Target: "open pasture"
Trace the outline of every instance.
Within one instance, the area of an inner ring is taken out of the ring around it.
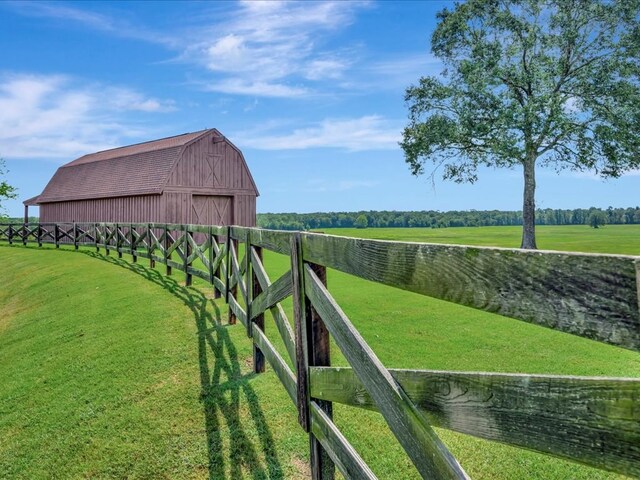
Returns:
[[[326,234],[396,241],[403,241],[456,244],[516,248],[520,246],[522,227],[516,226],[501,226],[495,227],[424,228],[384,228],[350,229],[346,228],[324,229]],[[538,249],[580,252],[640,255],[640,225],[607,225],[597,229],[584,225],[564,225],[560,226],[536,226]]]
[[[0,471],[10,471],[13,478],[42,478],[54,470],[60,478],[94,477],[175,478],[306,478],[307,438],[297,425],[295,410],[272,371],[255,377],[250,372],[251,344],[241,325],[226,327],[226,304],[211,300],[210,289],[196,279],[192,288],[181,287],[179,271],[170,279],[151,269],[88,252],[84,255],[66,251],[0,246],[0,256],[6,266],[0,298],[0,377],[12,379],[0,386],[0,437],[11,439],[0,446]],[[358,279],[329,270],[329,289],[386,367],[640,377],[640,354]],[[439,429],[438,433],[473,478],[601,479],[622,477],[573,463]],[[335,404],[335,421],[380,478],[419,478],[380,415]],[[575,241],[573,250],[639,254],[640,227],[606,227],[595,231],[586,227],[549,227],[539,229],[539,247],[559,250]],[[402,229],[330,230],[325,233],[397,240],[515,246],[520,229],[508,227],[466,229]],[[265,252],[265,264],[272,279],[288,269],[288,258]],[[273,323],[267,318],[266,331],[280,349]],[[336,365],[346,364],[334,345],[333,360]],[[580,238],[564,229],[579,228]]]

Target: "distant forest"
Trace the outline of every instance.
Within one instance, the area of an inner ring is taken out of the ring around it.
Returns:
[[[471,210],[469,211],[450,211],[446,212],[434,211],[374,211],[315,213],[266,213],[257,215],[258,226],[263,228],[285,230],[304,230],[330,228],[362,228],[366,226],[372,228],[417,227],[445,228],[450,227],[497,226],[522,225],[522,211],[489,211]],[[593,207],[588,209],[538,209],[536,215],[536,224],[541,225],[573,225],[590,224],[595,215],[601,224],[640,224],[640,206],[625,208],[613,208],[601,209]]]
[[[285,230],[305,230],[329,228],[366,228],[423,227],[440,228],[457,227],[522,225],[522,211],[489,211],[471,210],[442,212],[438,211],[377,211],[298,213],[265,213],[256,215],[258,226],[263,228]],[[614,208],[601,209],[593,207],[588,209],[537,209],[536,220],[537,225],[572,225],[591,224],[594,217],[598,218],[600,224],[640,224],[640,207]],[[0,222],[23,223],[23,218],[2,218]],[[29,217],[29,222],[38,223],[38,217]]]

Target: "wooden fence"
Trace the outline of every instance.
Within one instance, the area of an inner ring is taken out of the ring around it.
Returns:
[[[0,225],[0,240],[25,244],[31,242],[93,247],[106,253],[131,254],[135,263],[140,257],[164,264],[168,275],[175,269],[184,273],[187,286],[195,275],[213,286],[216,298],[224,296],[229,308],[229,323],[242,322],[254,344],[253,367],[256,373],[263,372],[268,361],[298,410],[299,424],[310,436],[312,478],[333,479],[336,466],[347,479],[374,479],[375,475],[333,422],[332,402],[379,411],[423,478],[469,478],[433,430],[435,426],[536,451],[631,476],[640,476],[640,379],[416,370],[389,370],[383,365],[330,294],[326,284],[326,267],[365,279],[518,319],[640,352],[640,257],[584,254],[379,241],[238,227],[152,224],[59,224]],[[272,282],[263,264],[263,249],[290,256],[291,269]],[[293,368],[289,367],[265,332],[264,314],[270,311]],[[352,368],[331,368],[330,336],[341,350]],[[294,319],[291,323],[279,303],[293,295]]]

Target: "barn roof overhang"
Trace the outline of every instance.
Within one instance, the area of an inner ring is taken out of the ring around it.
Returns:
[[[28,206],[35,206],[39,205],[39,199],[40,195],[36,195],[36,196],[30,198],[23,201],[23,205]]]

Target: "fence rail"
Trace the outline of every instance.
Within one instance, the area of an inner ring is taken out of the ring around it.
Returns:
[[[376,282],[506,316],[640,352],[640,257],[514,250],[509,249],[376,241],[307,233],[272,231],[253,228],[145,223],[44,223],[0,226],[0,241],[23,244],[87,246],[122,255],[148,259],[150,266],[165,264],[167,276],[177,270],[183,273],[187,286],[195,276],[213,286],[215,298],[224,297],[229,309],[229,324],[240,320],[254,344],[253,369],[260,374],[269,363],[297,409],[300,426],[310,435],[312,477],[325,480],[334,478],[336,466],[348,479],[372,479],[377,478],[333,421],[333,402],[379,411],[423,478],[454,479],[469,477],[432,428],[436,426],[536,451],[627,475],[640,476],[640,379],[416,370],[389,370],[381,363],[332,296],[326,282],[327,267]],[[263,261],[263,250],[284,254],[291,259],[290,269],[272,282]],[[285,360],[265,331],[264,315],[269,311],[284,346]],[[331,368],[330,337],[348,360],[350,368]],[[293,296],[293,321],[288,318],[280,302]]]

